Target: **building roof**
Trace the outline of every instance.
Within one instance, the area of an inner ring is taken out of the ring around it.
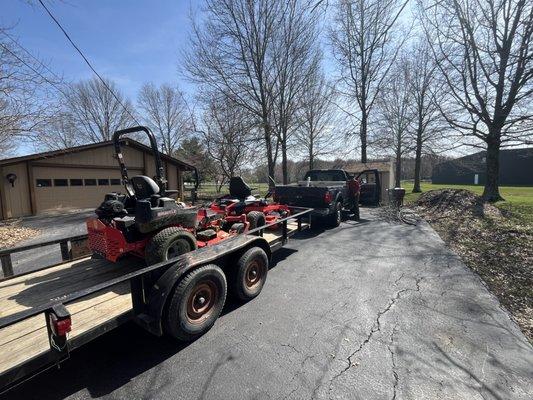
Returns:
[[[347,164],[344,168],[347,171],[353,173],[357,173],[361,172],[365,170],[374,169],[378,170],[380,172],[390,172],[391,168],[391,161],[380,161],[378,162],[372,162],[362,163],[360,162]]]
[[[113,145],[113,140],[105,141],[78,146],[64,149],[38,153],[0,160],[0,166],[16,164],[16,163],[28,161],[33,161],[51,158],[67,154],[85,151],[86,150],[95,149]],[[161,159],[168,162],[179,166],[187,170],[193,170],[195,167],[191,164],[182,160],[160,153]],[[142,151],[151,153],[153,149],[139,142],[129,138],[120,141],[125,145]]]

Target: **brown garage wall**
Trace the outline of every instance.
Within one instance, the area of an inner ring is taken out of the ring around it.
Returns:
[[[120,173],[114,153],[114,147],[110,144],[101,147],[84,149],[79,151],[71,151],[67,150],[62,154],[55,153],[39,155],[21,160],[17,160],[11,165],[6,164],[0,168],[1,175],[0,186],[0,208],[4,211],[0,215],[0,219],[11,218],[35,214],[58,209],[73,209],[96,208],[102,201],[106,193],[113,191],[123,192],[123,185],[107,185],[98,183],[94,186],[72,186],[70,179],[120,179]],[[155,167],[152,155],[138,148],[124,146],[123,153],[130,176],[139,175],[155,176]],[[179,182],[181,175],[179,167],[165,159],[163,164],[168,182],[169,189],[181,189]],[[18,177],[13,188],[5,181],[5,175],[9,173],[15,173]],[[40,179],[48,180],[52,186],[38,187],[36,182]],[[67,179],[68,185],[62,186],[54,179]]]
[[[167,171],[168,189],[170,189],[174,190],[178,189],[177,178],[178,180],[177,173],[177,167],[167,162],[166,164],[167,166]]]
[[[59,179],[120,179],[120,171],[117,169],[73,168],[49,167],[35,166],[33,170],[36,204],[36,213],[62,208],[67,209],[96,208],[103,200],[106,193],[113,191],[123,191],[122,185],[72,186],[59,187],[55,186],[49,187],[36,187],[36,180],[39,179]],[[143,172],[139,169],[129,168],[132,174],[139,174]]]
[[[86,150],[74,153],[69,153],[43,160],[39,160],[39,164],[44,163],[52,164],[75,165],[100,166],[105,166],[118,167],[117,161],[114,155],[114,149],[112,145],[95,149]],[[143,168],[143,152],[129,147],[124,147],[123,150],[124,159],[128,168]]]
[[[3,205],[6,212],[5,213],[4,218],[15,218],[32,214],[30,201],[26,163],[20,163],[4,167],[1,169]],[[10,173],[17,174],[17,178],[13,187],[7,182],[5,176]]]

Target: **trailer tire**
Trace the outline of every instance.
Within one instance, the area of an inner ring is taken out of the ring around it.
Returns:
[[[339,201],[335,202],[334,211],[329,217],[329,225],[332,227],[339,227],[342,220],[342,203]]]
[[[267,255],[264,250],[259,247],[252,247],[242,254],[238,261],[233,276],[232,274],[231,285],[232,292],[240,301],[248,301],[259,295],[267,279],[268,269],[269,264]]]
[[[147,265],[152,265],[178,256],[197,249],[197,243],[195,237],[186,229],[179,227],[170,227],[162,230],[152,237],[146,246],[145,251],[145,257]]]
[[[265,225],[266,223],[266,219],[264,213],[257,211],[252,211],[247,214],[247,220],[249,223],[249,230],[251,230]],[[257,236],[260,232],[256,232]]]
[[[225,276],[221,268],[213,264],[209,264],[189,272],[177,285],[169,301],[168,309],[165,320],[166,330],[169,335],[176,339],[183,341],[190,341],[195,340],[211,328],[222,311],[227,295],[227,284]]]

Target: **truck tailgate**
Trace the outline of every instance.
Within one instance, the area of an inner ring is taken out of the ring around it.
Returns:
[[[298,186],[289,186],[277,186],[275,189],[276,198],[279,203],[293,206],[315,208],[325,208],[329,206],[324,201],[325,194],[328,190],[328,187]]]

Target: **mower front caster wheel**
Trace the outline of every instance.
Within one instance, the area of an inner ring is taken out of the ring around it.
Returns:
[[[169,302],[166,318],[166,330],[169,335],[181,341],[190,341],[194,340],[209,330],[213,325],[223,309],[227,293],[227,285],[224,273],[218,266],[209,264],[188,273],[177,285]]]
[[[252,211],[247,214],[247,220],[249,223],[249,230],[250,230],[266,225],[266,219],[264,213],[257,211]],[[259,232],[256,232],[255,235],[259,235]]]
[[[246,251],[238,260],[235,272],[232,278],[231,287],[232,285],[232,292],[240,301],[248,301],[259,295],[266,281],[268,270],[268,257],[264,250],[258,247],[254,247]]]

